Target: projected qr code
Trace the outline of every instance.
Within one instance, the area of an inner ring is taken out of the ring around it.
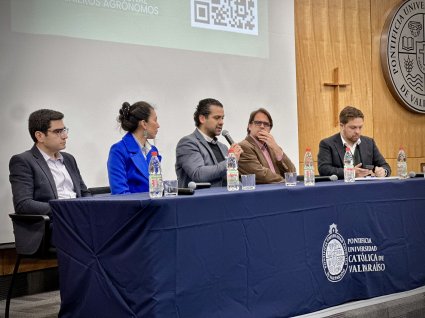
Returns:
[[[192,27],[196,27],[233,32],[258,35],[258,11],[257,0],[191,0],[191,23]]]

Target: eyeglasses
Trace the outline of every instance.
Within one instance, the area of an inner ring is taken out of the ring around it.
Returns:
[[[267,122],[261,121],[253,121],[253,124],[256,126],[260,127],[262,125],[266,128],[270,128],[271,126],[271,124]]]
[[[65,127],[63,128],[52,130],[48,130],[48,132],[51,132],[56,134],[57,136],[62,137],[67,136],[69,131],[69,128]]]

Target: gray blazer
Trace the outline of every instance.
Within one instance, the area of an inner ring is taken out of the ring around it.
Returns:
[[[31,149],[20,154],[14,156],[10,159],[9,166],[10,173],[9,178],[12,189],[13,201],[15,212],[19,214],[32,214],[51,215],[51,209],[48,202],[53,199],[57,199],[58,195],[53,176],[46,162],[35,144]],[[61,153],[64,159],[64,164],[72,179],[77,197],[86,196],[91,196],[81,177],[75,158],[71,155],[62,151]],[[31,245],[38,247],[42,238],[44,230],[43,223],[40,226],[33,230],[28,240],[34,242]],[[21,230],[15,228],[15,232]],[[29,232],[22,229],[22,232]],[[16,232],[15,236],[20,234]]]
[[[343,164],[343,160],[345,153],[344,147],[341,141],[340,133],[337,134],[322,140],[319,145],[318,162],[318,169],[321,176],[337,175],[339,179],[344,179]],[[373,139],[365,136],[361,136],[361,143],[356,147],[359,147],[362,165],[372,165],[384,168],[387,172],[387,176],[391,176],[391,169],[380,152]]]
[[[175,165],[176,173],[179,183],[179,187],[187,187],[190,181],[199,182],[210,182],[215,187],[223,185],[222,181],[226,174],[226,160],[218,163],[210,147],[205,139],[199,131],[196,128],[195,131],[191,134],[182,138],[178,143],[176,149],[176,163]],[[224,157],[226,158],[228,149],[227,146],[220,142],[217,143]]]

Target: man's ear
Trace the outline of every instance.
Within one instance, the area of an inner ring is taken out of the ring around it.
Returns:
[[[204,115],[200,115],[199,118],[200,123],[204,124],[206,120],[206,117]]]
[[[36,138],[38,142],[42,142],[44,139],[45,135],[44,133],[40,131],[36,131],[35,134],[35,138]]]

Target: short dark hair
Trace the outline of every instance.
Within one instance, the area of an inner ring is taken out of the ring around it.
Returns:
[[[35,136],[35,132],[38,131],[42,132],[46,135],[48,130],[51,126],[51,121],[58,120],[62,120],[64,116],[63,113],[54,110],[46,109],[41,109],[31,113],[28,120],[28,128],[30,135],[34,142],[37,142],[37,138]]]
[[[201,123],[200,124],[199,116],[204,115],[202,116],[208,117],[211,112],[210,110],[210,106],[212,105],[222,107],[224,106],[217,100],[212,98],[207,98],[199,101],[196,110],[194,114],[194,119],[196,127],[199,127]]]
[[[339,119],[340,123],[342,124],[346,124],[350,121],[356,118],[360,118],[364,119],[364,115],[361,110],[358,109],[352,106],[347,106],[340,112]]]
[[[247,127],[247,131],[248,135],[250,134],[249,125],[250,124],[252,123],[255,117],[258,113],[262,113],[267,116],[270,123],[270,130],[273,126],[273,121],[271,116],[269,112],[264,108],[260,108],[252,112],[251,113],[249,119],[248,125]]]
[[[148,103],[144,101],[140,101],[131,105],[127,102],[123,103],[121,108],[119,111],[119,115],[117,121],[121,124],[121,128],[126,131],[130,132],[134,132],[137,128],[139,124],[139,121],[143,120],[147,122],[151,114],[151,112],[154,108]]]

